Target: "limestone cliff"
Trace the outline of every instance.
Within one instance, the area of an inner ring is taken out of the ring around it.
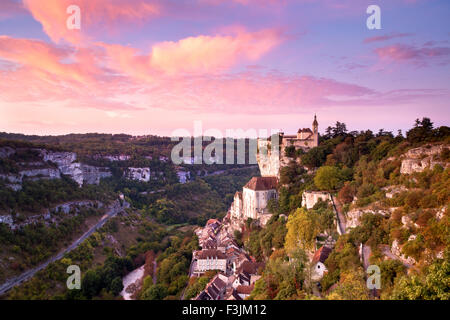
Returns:
[[[441,159],[441,154],[445,149],[449,149],[450,145],[426,145],[421,147],[412,149],[408,151],[402,156],[402,160],[400,172],[403,174],[410,174],[416,172],[422,172],[427,167],[432,169],[435,165],[440,165],[445,168],[449,166],[449,162],[444,159]]]
[[[85,183],[88,184],[98,184],[101,178],[110,177],[111,175],[109,168],[96,167],[76,162],[78,156],[73,152],[56,152],[43,149],[31,149],[37,151],[41,158],[41,161],[34,161],[17,163],[20,168],[19,173],[8,173],[0,174],[0,178],[4,179],[9,187],[17,191],[21,189],[22,184],[25,179],[29,180],[50,179],[60,179],[62,174],[70,177],[81,186]],[[9,147],[0,148],[0,157],[4,158],[12,156],[16,151]]]

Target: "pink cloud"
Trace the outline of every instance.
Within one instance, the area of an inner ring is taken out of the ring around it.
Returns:
[[[141,79],[152,81],[161,76],[177,76],[183,74],[211,74],[225,71],[241,62],[254,62],[274,48],[284,40],[284,36],[279,30],[269,29],[253,32],[249,32],[241,28],[233,28],[233,35],[225,35],[188,37],[175,42],[171,41],[158,43],[153,46],[150,53],[146,55],[133,48],[119,45],[113,45],[102,43],[96,43],[105,49],[108,67],[127,75]]]
[[[263,30],[252,33],[239,28],[233,35],[200,36],[188,38],[175,42],[157,43],[145,54],[135,48],[101,43],[78,49],[27,39],[16,39],[5,36],[0,36],[0,58],[9,62],[0,70],[0,101],[11,103],[27,103],[31,106],[55,105],[65,109],[95,109],[108,112],[118,119],[126,119],[135,112],[151,109],[174,111],[192,111],[196,113],[267,114],[279,114],[300,113],[306,110],[347,106],[376,106],[400,103],[440,94],[436,92],[420,91],[405,91],[382,93],[360,85],[324,78],[284,73],[251,67],[242,72],[231,72],[230,68],[241,62],[254,62],[278,44],[283,38],[277,30]],[[434,54],[427,51],[423,55],[430,56]]]
[[[255,61],[275,47],[283,40],[283,35],[277,30],[267,29],[256,32],[239,31],[235,36],[202,36],[185,38],[177,42],[164,42],[153,46],[150,61],[151,66],[156,69],[161,70],[167,74],[173,74],[183,72],[192,73],[212,73],[225,70],[236,64],[238,60],[251,61]]]
[[[419,66],[427,66],[430,61],[441,59],[450,56],[450,47],[416,47],[407,45],[399,44],[392,45],[375,49],[375,52],[381,60],[411,62]]]
[[[364,39],[363,43],[369,43],[385,41],[390,40],[396,38],[408,37],[414,35],[410,33],[394,33],[387,35],[377,36],[371,37]]]
[[[73,0],[23,0],[26,8],[30,11],[34,18],[42,24],[44,30],[54,42],[58,42],[63,39],[72,43],[79,43],[88,39],[85,29],[92,27],[96,29],[107,30],[113,25],[117,25],[124,22],[136,22],[146,20],[160,13],[160,7],[155,3],[142,0],[134,0],[130,1],[120,0],[110,0],[106,1],[100,0],[77,0],[75,4]],[[66,11],[69,6],[73,4],[79,5],[81,12],[81,30],[70,30],[66,27],[66,23],[69,16]]]
[[[2,0],[0,3],[0,20],[6,18],[19,14],[22,14],[27,11],[25,11],[22,4],[19,2],[11,0]]]

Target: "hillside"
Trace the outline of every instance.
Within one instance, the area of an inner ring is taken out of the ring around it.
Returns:
[[[252,176],[259,173],[257,168],[244,165],[220,166],[220,172],[215,166],[189,165],[175,166],[159,151],[168,149],[172,146],[168,138],[148,137],[143,140],[129,136],[87,135],[73,135],[58,137],[44,137],[3,134],[9,140],[0,140],[0,260],[0,284],[32,269],[54,256],[103,219],[108,208],[118,201],[130,203],[130,208],[122,211],[61,260],[55,262],[36,274],[31,280],[10,291],[8,298],[49,299],[68,292],[64,285],[65,271],[60,274],[54,270],[59,270],[70,261],[87,270],[104,267],[112,260],[129,264],[130,268],[139,267],[145,254],[151,251],[162,253],[171,246],[172,236],[191,237],[192,226],[205,223],[208,219],[224,216],[235,189],[239,188]],[[105,297],[114,298],[119,294],[106,284],[98,284],[108,292]],[[100,295],[100,291],[90,294],[84,293],[84,298]],[[157,157],[148,155],[150,151],[159,152]]]
[[[250,225],[243,235],[245,246],[258,259],[267,263],[261,279],[256,282],[250,299],[441,299],[448,300],[450,296],[450,216],[450,132],[448,127],[433,128],[431,121],[425,118],[408,131],[405,138],[382,130],[376,134],[369,131],[348,133],[340,122],[335,127],[327,129],[327,135],[321,137],[320,145],[305,153],[294,154],[289,165],[281,169],[280,176],[279,198],[268,207],[274,215],[264,228]],[[378,267],[380,272],[380,286],[370,291],[365,282],[373,274],[366,269],[371,265]]]

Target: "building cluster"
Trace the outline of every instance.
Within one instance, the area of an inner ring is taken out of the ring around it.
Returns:
[[[257,262],[242,249],[238,246],[233,238],[228,232],[229,228],[220,221],[215,219],[210,219],[204,228],[197,229],[196,233],[199,239],[200,250],[193,252],[193,259],[191,265],[190,276],[201,276],[209,271],[219,271],[210,281],[205,288],[195,299],[198,300],[241,300],[246,298],[251,292],[255,282],[261,277],[257,273],[264,267],[263,263]]]
[[[272,216],[268,210],[269,200],[278,198],[278,194],[277,190],[279,181],[279,172],[281,167],[286,165],[293,159],[288,157],[285,150],[289,148],[306,151],[317,146],[319,142],[317,117],[315,115],[311,129],[299,129],[296,135],[286,135],[282,132],[267,139],[258,139],[257,144],[258,148],[257,159],[259,168],[261,173],[261,177],[253,177],[243,188],[242,192],[236,192],[233,202],[227,215],[231,226],[235,230],[239,230],[247,219],[256,220],[259,225],[264,226]],[[272,139],[278,137],[278,150],[272,143]]]

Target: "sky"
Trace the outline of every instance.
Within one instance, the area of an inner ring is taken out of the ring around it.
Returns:
[[[194,132],[194,121],[201,121],[203,130],[214,129],[226,134],[226,129],[281,129],[287,134],[310,126],[316,113],[320,132],[337,121],[344,122],[349,130],[406,130],[412,127],[416,118],[430,117],[436,126],[450,125],[450,0],[130,0],[0,0],[0,131],[44,135],[91,132],[142,135],[152,134],[169,136],[179,129]],[[381,29],[369,29],[366,24],[368,17],[367,6],[377,4],[381,13]],[[67,28],[74,12],[67,9],[74,5],[80,9],[80,29]]]

